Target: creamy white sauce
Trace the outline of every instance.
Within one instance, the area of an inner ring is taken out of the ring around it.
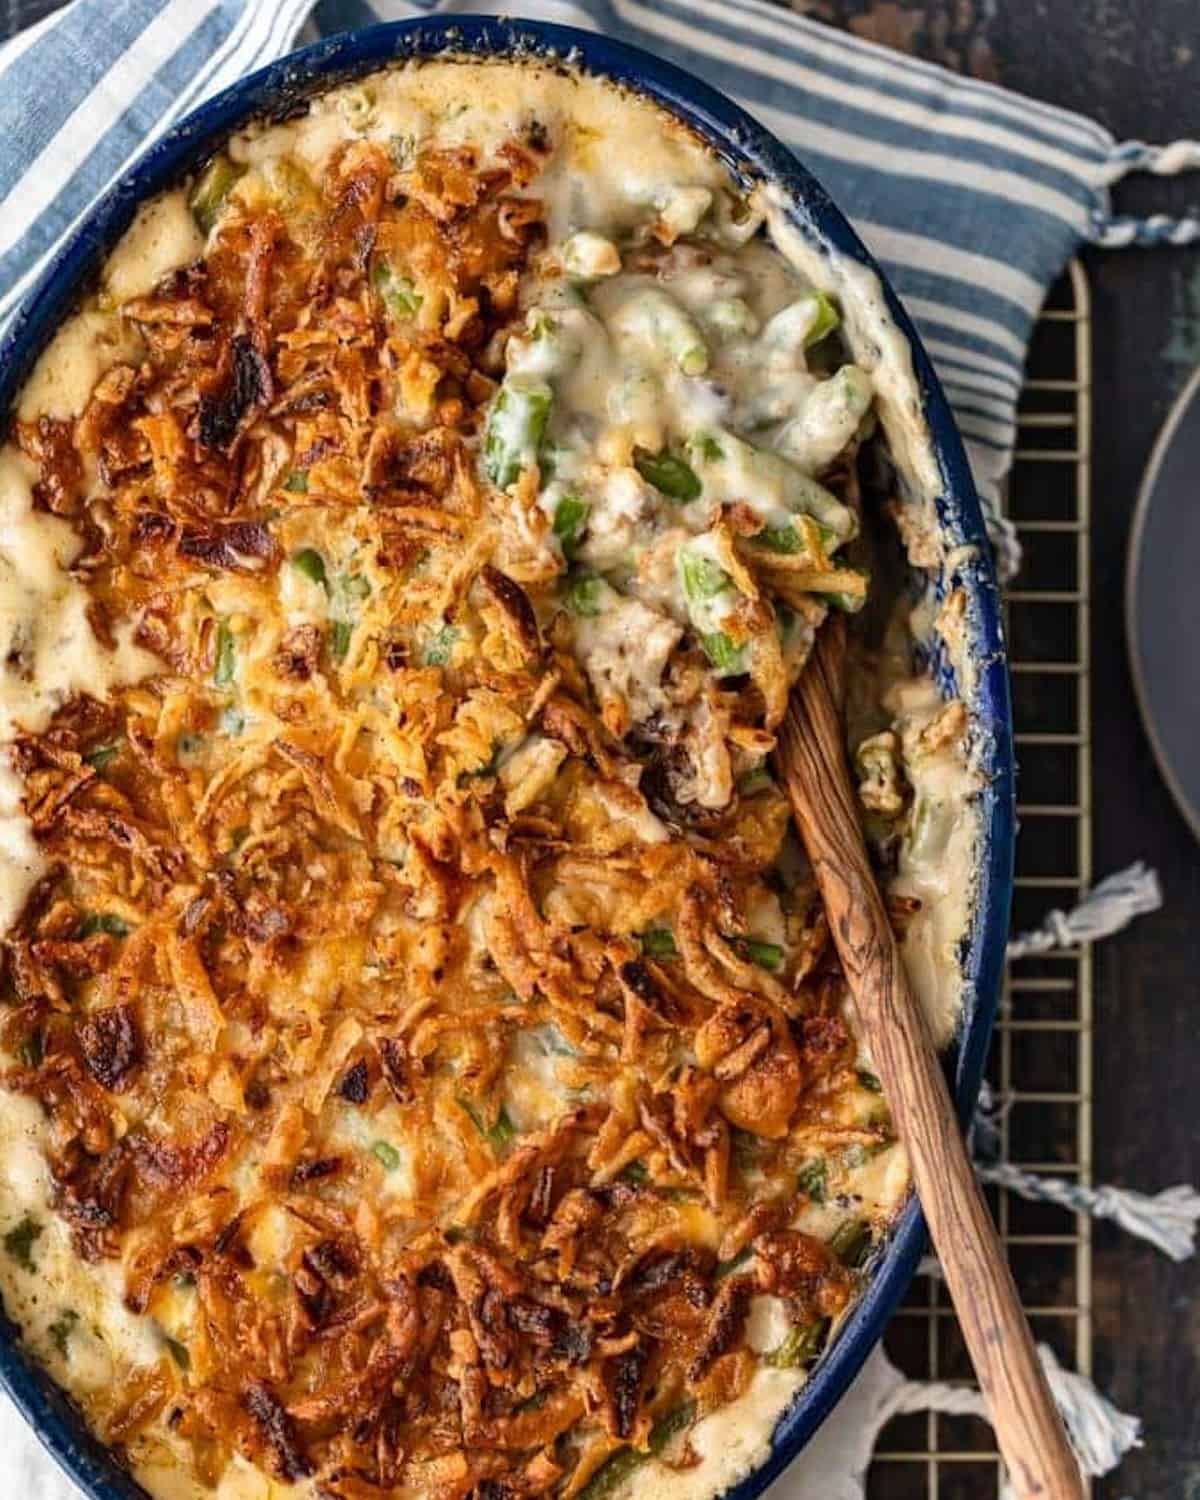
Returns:
[[[124,621],[115,630],[116,650],[108,650],[96,637],[87,618],[88,592],[68,571],[82,545],[67,521],[33,508],[33,466],[10,444],[0,450],[0,661],[0,758],[0,932],[9,930],[46,865],[35,843],[4,749],[19,733],[44,731],[55,712],[75,694],[86,693],[102,698],[111,687],[131,682],[157,669],[157,660],[133,643],[134,624]],[[71,385],[74,375],[66,369],[53,389],[60,392]],[[48,357],[57,364],[69,342],[51,348]]]
[[[877,277],[861,264],[818,249],[787,219],[785,200],[773,186],[758,193],[775,244],[813,284],[840,297],[845,336],[857,363],[871,374],[880,420],[913,517],[913,529],[927,544],[922,561],[935,569],[938,559],[949,577],[958,558],[945,556],[935,507],[942,483],[912,368],[911,348],[888,311]],[[980,822],[977,796],[981,785],[969,748],[917,773],[936,782],[928,788],[931,800],[954,810],[942,840],[904,849],[900,873],[891,888],[898,894],[919,896],[923,904],[907,930],[901,951],[915,992],[921,998],[936,1038],[943,1044],[952,1036],[961,1012],[962,976],[959,955],[975,909]],[[931,602],[912,617],[918,639],[945,641],[957,674],[959,693],[968,698],[974,686],[973,666],[958,617],[937,617]],[[930,719],[941,704],[934,684],[923,677],[897,689],[903,701],[910,691]]]
[[[119,303],[148,294],[170,272],[199,258],[204,252],[204,240],[189,209],[183,191],[175,191],[161,196],[142,207],[105,268],[104,285],[109,296]]]
[[[37,363],[18,400],[16,412],[22,421],[32,421],[43,414],[63,421],[80,415],[96,383],[115,364],[130,357],[137,346],[115,314],[87,308],[68,319],[54,337]]]

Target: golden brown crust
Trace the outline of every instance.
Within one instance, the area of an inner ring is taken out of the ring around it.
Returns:
[[[710,1407],[743,1389],[754,1362],[742,1343],[749,1297],[764,1290],[787,1298],[797,1325],[838,1314],[851,1278],[819,1243],[780,1225],[812,1134],[844,1130],[838,1100],[853,1083],[854,1046],[834,1013],[838,983],[815,902],[791,914],[793,956],[773,973],[738,950],[787,823],[781,797],[770,791],[658,843],[615,816],[683,815],[607,728],[531,582],[494,562],[504,521],[469,445],[493,386],[484,351],[515,310],[516,274],[541,234],[530,149],[512,142],[503,167],[481,171],[467,151],[429,153],[399,175],[378,146],[350,145],[299,215],[249,204],[225,216],[205,258],[122,310],[146,352],[105,375],[74,428],[43,420],[18,434],[39,469],[39,503],[78,519],[93,602],[109,618],[134,619],[162,674],[103,705],[80,699],[16,748],[27,809],[54,869],[7,945],[5,1039],[29,1058],[4,1080],[48,1111],[56,1203],[84,1260],[121,1259],[128,1308],[158,1318],[181,1289],[186,1371],[164,1362],[96,1407],[107,1440],[122,1443],[163,1413],[210,1480],[235,1449],[284,1481],[318,1477],[322,1495],[361,1500],[401,1483],[439,1497],[573,1494],[616,1446],[645,1443],[655,1417],[691,1394]],[[557,1078],[577,1102],[514,1135],[503,1086],[515,1054],[538,1038],[561,1054]],[[424,298],[419,321],[393,322],[377,284],[381,258],[404,266]],[[330,622],[289,616],[279,602],[289,568],[339,609]],[[497,756],[532,733],[550,748],[518,777]],[[643,953],[636,936],[673,915],[678,954]],[[722,1278],[716,1257],[757,1248],[745,1273]],[[80,509],[83,464],[97,466],[103,495]],[[403,1153],[409,1181],[400,1195],[386,1183]],[[754,1153],[754,1171],[739,1166],[736,1137]]]

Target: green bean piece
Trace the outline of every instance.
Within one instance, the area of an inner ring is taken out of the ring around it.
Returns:
[[[493,1147],[497,1152],[502,1151],[519,1133],[505,1106],[501,1106],[494,1125],[489,1126],[485,1123],[484,1118],[474,1104],[464,1096],[459,1096],[458,1101],[479,1132]]]
[[[79,1322],[79,1315],[74,1309],[66,1308],[55,1322],[51,1323],[47,1330],[48,1337],[62,1358],[67,1359],[70,1336]]]
[[[774,553],[785,555],[801,554],[808,550],[804,538],[796,527],[790,524],[782,527],[765,527],[751,538],[754,544]],[[819,537],[821,551],[827,555],[831,549],[836,549],[838,538],[830,528],[814,521]]]
[[[307,470],[298,469],[290,472],[283,485],[284,490],[291,493],[308,493],[309,477]]]
[[[608,1500],[632,1473],[636,1471],[646,1460],[648,1455],[632,1447],[626,1447],[619,1450],[597,1470],[576,1496],[576,1500]]]
[[[627,1165],[619,1175],[625,1181],[637,1186],[645,1186],[649,1181],[649,1173],[644,1163],[640,1161],[633,1161]]]
[[[828,1184],[828,1170],[826,1161],[822,1158],[815,1158],[804,1165],[797,1178],[797,1189],[818,1205],[825,1204]]]
[[[491,753],[488,759],[483,764],[472,770],[459,772],[455,783],[460,787],[464,787],[474,780],[490,778],[496,775],[500,767],[501,761],[507,747],[501,741],[493,741]]]
[[[397,1169],[401,1165],[402,1159],[400,1152],[389,1143],[383,1140],[378,1140],[371,1145],[371,1153],[378,1159],[386,1171],[391,1172]]]
[[[191,1362],[189,1351],[182,1343],[160,1330],[162,1342],[172,1359],[180,1369],[185,1371],[190,1370]]]
[[[783,308],[769,320],[763,332],[763,341],[770,347],[783,352],[792,352],[811,348],[823,340],[840,325],[840,314],[834,302],[823,291],[814,290]]]
[[[719,300],[711,305],[706,314],[706,322],[721,336],[727,338],[751,337],[759,331],[759,320],[743,298],[734,297]]]
[[[701,635],[700,643],[710,663],[719,674],[725,676],[737,675],[745,671],[745,647],[735,644],[725,632],[718,631]]]
[[[486,1132],[489,1140],[498,1148],[502,1148],[512,1141],[519,1133],[507,1110],[502,1106],[495,1124]]]
[[[665,1415],[654,1424],[649,1435],[647,1452],[630,1447],[622,1448],[601,1466],[577,1495],[575,1500],[605,1500],[616,1492],[628,1477],[648,1459],[663,1452],[672,1438],[685,1430],[695,1420],[696,1402],[689,1401]]]
[[[702,494],[702,483],[691,466],[682,458],[665,450],[658,454],[651,454],[639,449],[634,453],[634,465],[643,479],[669,498],[684,503],[694,500]]]
[[[749,1262],[754,1253],[753,1245],[747,1245],[736,1255],[728,1260],[718,1262],[713,1273],[713,1280],[722,1280],[739,1270]]]
[[[629,302],[623,312],[625,330],[644,342],[661,348],[685,375],[696,376],[703,374],[709,366],[709,353],[700,327],[687,311],[670,295],[655,286],[641,292]]]
[[[866,371],[854,364],[845,364],[827,379],[820,382],[813,388],[799,415],[791,421],[779,436],[778,449],[807,473],[820,472],[840,454],[854,437],[871,407],[874,396],[872,382]]]
[[[926,794],[918,794],[912,806],[910,827],[903,840],[908,858],[921,861],[932,868],[934,862],[943,856],[956,823],[956,810],[954,804],[947,799]]]
[[[551,1056],[578,1057],[578,1052],[566,1039],[556,1025],[549,1023],[536,1028],[529,1033],[543,1055]],[[510,997],[506,1003],[519,1003],[516,996],[510,992]]]
[[[225,153],[220,152],[212,157],[194,184],[188,198],[188,205],[201,232],[207,237],[215,225],[235,184],[244,173],[245,168],[232,162]]]
[[[690,602],[695,603],[711,600],[731,587],[731,578],[719,565],[703,554],[688,549],[679,553],[681,580],[685,595]]]
[[[41,1030],[35,1027],[17,1049],[17,1056],[22,1065],[30,1069],[39,1067],[44,1057],[44,1048]]]
[[[539,448],[537,457],[539,470],[539,477],[543,485],[549,484],[555,477],[558,467],[560,454],[566,451],[553,441],[549,436],[545,436]]]
[[[755,964],[772,972],[777,972],[783,967],[785,956],[783,948],[775,944],[747,937],[740,937],[735,940],[735,946],[744,957]]]
[[[842,591],[835,591],[827,593],[822,596],[831,607],[848,614],[855,614],[861,611],[866,602],[867,593],[865,588],[861,594],[853,594]]]
[[[794,526],[789,525],[782,527],[765,527],[753,537],[753,543],[776,554],[787,555],[794,555],[804,551],[804,541]]]
[[[79,926],[77,937],[82,940],[98,933],[103,933],[120,939],[129,935],[130,927],[124,920],[114,914],[102,913],[88,915]]]
[[[554,399],[549,384],[514,375],[504,382],[495,398],[489,418],[484,446],[485,470],[490,481],[500,489],[506,489],[516,481],[524,470],[536,462]]]
[[[662,1452],[670,1440],[688,1427],[696,1416],[696,1402],[689,1401],[660,1418],[653,1426],[648,1439],[650,1452],[656,1455]]]
[[[213,680],[217,686],[227,687],[233,684],[236,673],[236,649],[234,637],[228,622],[223,619],[218,623],[216,655]]]
[[[731,1127],[730,1132],[731,1155],[735,1165],[741,1171],[751,1170],[757,1167],[763,1158],[763,1143],[760,1138],[749,1132],[738,1127]]]
[[[528,311],[524,336],[512,341],[508,348],[508,376],[505,383],[551,381],[567,373],[578,365],[584,346],[584,331],[592,322],[589,316],[578,317],[568,308],[558,311],[536,306]]]
[[[832,545],[849,540],[857,533],[858,523],[854,513],[816,480],[784,456],[769,449],[756,447],[726,430],[695,436],[687,443],[687,455],[698,474],[706,494],[717,500],[745,499],[764,515],[780,510],[807,514],[828,531]]]
[[[333,621],[330,642],[331,653],[335,660],[344,660],[349,651],[353,633],[353,624],[348,621],[339,619]]]
[[[399,319],[410,320],[415,317],[423,302],[423,296],[417,292],[411,278],[398,274],[387,260],[381,259],[376,262],[372,277],[374,285],[389,312]]]
[[[854,512],[837,499],[828,489],[810,476],[779,459],[785,470],[784,497],[789,509],[801,512],[813,518],[830,537],[825,550],[833,550],[837,544],[851,539],[858,533],[858,522]]]
[[[371,586],[369,581],[363,574],[339,574],[335,581],[335,591],[342,600],[362,601],[371,595]]]
[[[841,320],[840,313],[836,305],[824,291],[816,290],[812,295],[817,305],[816,314],[804,338],[804,349],[811,348],[825,339],[840,325]]]
[[[572,612],[582,617],[590,618],[598,616],[603,612],[605,591],[607,587],[603,579],[597,575],[589,573],[578,573],[569,580],[567,590],[567,603]]]
[[[563,496],[556,506],[553,523],[553,530],[561,545],[564,556],[568,561],[572,560],[579,546],[590,512],[590,506],[576,496],[568,494]]]
[[[36,1268],[33,1256],[33,1247],[44,1231],[44,1227],[27,1214],[3,1236],[3,1243],[6,1253],[24,1269],[31,1272]]]
[[[736,785],[740,795],[744,797],[751,797],[774,788],[776,784],[770,771],[764,764],[741,774]]]
[[[328,589],[328,581],[325,562],[321,553],[312,548],[303,548],[292,555],[291,564],[297,571],[314,583]]]
[[[644,956],[661,961],[676,958],[679,952],[670,927],[648,928],[638,938]]]
[[[99,773],[119,754],[120,747],[119,743],[112,744],[98,747],[84,756],[85,762]]]
[[[871,1245],[871,1230],[866,1221],[859,1219],[850,1219],[845,1221],[836,1229],[828,1242],[829,1248],[845,1267],[853,1269],[860,1267]]]
[[[424,663],[428,666],[446,666],[451,658],[454,646],[460,635],[460,631],[452,626],[443,624],[424,651]]]
[[[320,189],[306,170],[291,157],[272,158],[265,170],[268,187],[277,205],[285,215],[312,218],[321,212],[323,200]]]
[[[805,1366],[818,1356],[824,1346],[830,1327],[830,1319],[822,1319],[808,1326],[792,1328],[777,1347],[763,1356],[763,1362],[773,1368],[787,1369]]]

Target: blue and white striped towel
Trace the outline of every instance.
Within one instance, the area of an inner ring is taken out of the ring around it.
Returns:
[[[1159,150],[1136,142],[1119,145],[1108,131],[1082,116],[885,51],[760,0],[532,0],[503,10],[596,28],[672,59],[729,93],[796,149],[857,225],[915,318],[957,413],[981,493],[995,516],[1014,441],[1014,413],[1030,332],[1045,291],[1080,244],[1185,243],[1200,238],[1200,220],[1114,218],[1108,187],[1133,169],[1167,173],[1200,165],[1200,143],[1182,142]],[[26,296],[66,231],[146,144],[202,99],[288,49],[305,26],[325,34],[435,10],[474,11],[490,7],[465,0],[104,0],[78,0],[0,51],[0,324]],[[1012,572],[1018,556],[1010,534],[997,527],[1003,571]]]

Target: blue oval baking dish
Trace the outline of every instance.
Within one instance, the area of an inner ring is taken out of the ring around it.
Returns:
[[[56,259],[0,344],[0,411],[8,411],[39,354],[128,225],[141,201],[173,185],[237,128],[255,117],[285,115],[311,94],[396,61],[450,54],[473,56],[552,56],[617,82],[650,98],[695,129],[746,182],[770,181],[784,192],[789,220],[820,250],[854,260],[878,275],[891,319],[911,344],[913,368],[941,479],[938,513],[948,552],[957,558],[953,583],[966,592],[970,682],[956,684],[949,664],[936,664],[945,686],[965,696],[975,726],[983,777],[976,908],[963,956],[966,1007],[950,1063],[959,1113],[965,1121],[976,1101],[997,1003],[1009,919],[1014,833],[1014,777],[1009,696],[999,597],[980,507],[949,406],[908,317],[855,233],[821,186],[787,149],[734,103],[687,73],[645,52],[572,27],[456,15],[381,25],[306,48],[244,79],[199,108],[168,134],[98,203]],[[774,1432],[769,1457],[730,1491],[725,1500],[754,1500],[796,1455],[835,1405],[877,1341],[913,1274],[926,1240],[922,1215],[915,1199],[900,1214],[860,1302]],[[145,1500],[145,1493],[94,1438],[59,1389],[24,1355],[15,1326],[0,1321],[0,1381],[55,1459],[92,1500]],[[943,593],[952,580],[934,580]]]

